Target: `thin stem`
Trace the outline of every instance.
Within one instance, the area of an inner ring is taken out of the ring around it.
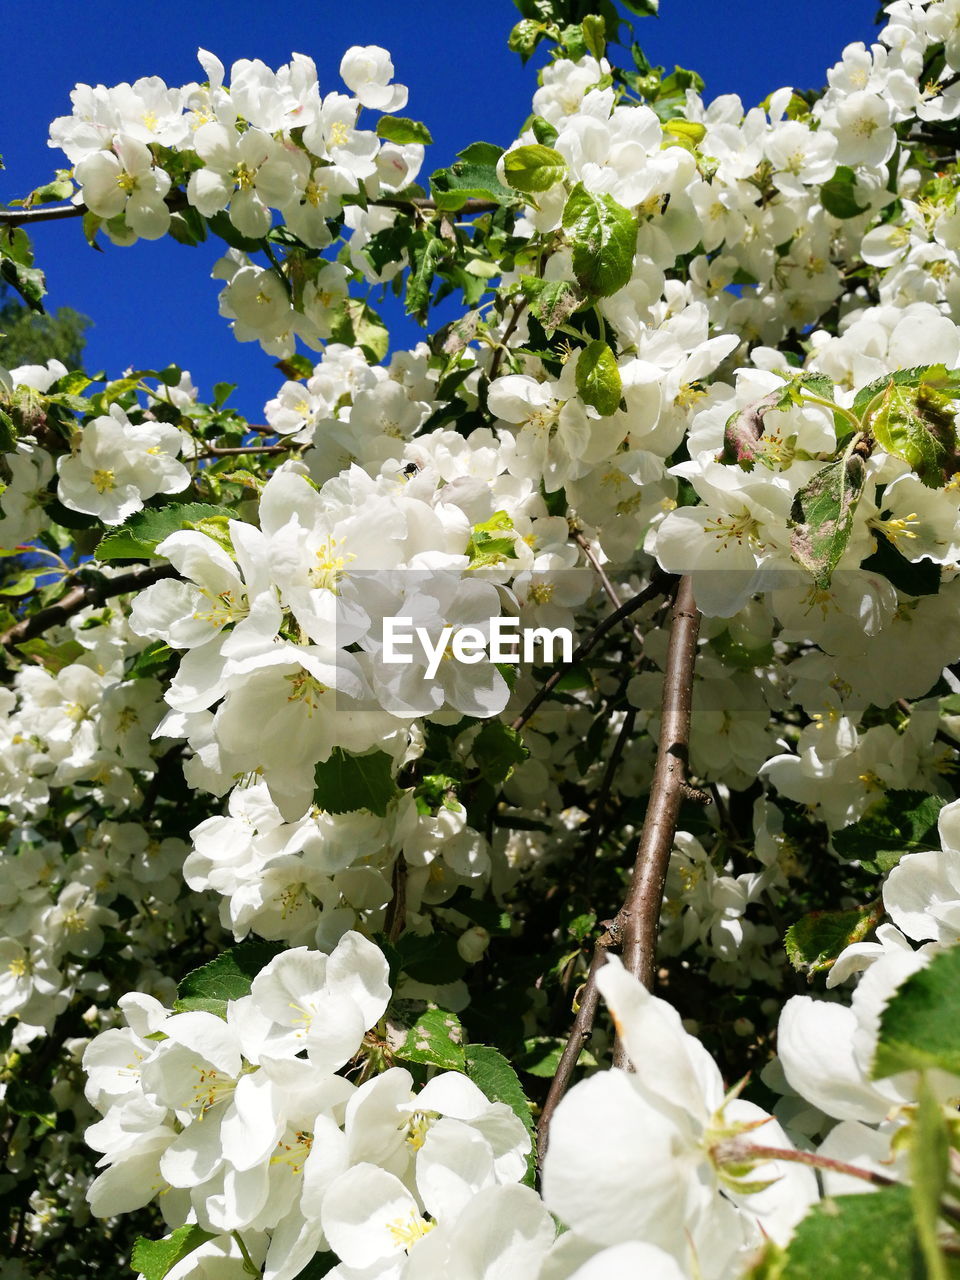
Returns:
[[[625,901],[616,919],[622,935],[622,954],[625,967],[651,990],[654,982],[657,934],[666,876],[683,794],[688,750],[694,672],[700,616],[695,604],[690,577],[682,578],[672,612],[672,625],[665,667],[660,730],[655,771],[635,863],[633,879]],[[614,1056],[615,1066],[627,1063],[619,1043]]]
[[[604,590],[614,607],[618,609],[622,607],[622,602],[616,589],[610,580],[589,542],[580,530],[575,530],[571,535],[573,539],[581,549],[600,579]],[[644,636],[634,622],[630,628],[639,648],[641,654],[644,648]]]
[[[266,445],[258,444],[230,447],[209,447],[204,452],[194,455],[198,460],[253,454],[274,455],[294,450],[302,446],[298,444],[272,444]]]
[[[559,662],[550,676],[510,726],[515,731],[519,731],[556,687],[566,670],[580,661],[594,649],[601,639],[620,623],[655,598],[666,593],[677,578],[673,575],[657,574],[645,589],[625,602],[621,607],[602,620],[575,650],[569,663]]]
[[[542,1166],[549,1145],[549,1128],[554,1113],[567,1089],[583,1048],[592,1033],[599,1001],[599,993],[596,983],[596,975],[606,960],[607,952],[616,947],[617,939],[612,929],[607,929],[596,941],[589,971],[581,992],[581,997],[575,1020],[559,1062],[538,1122],[538,1163]]]
[[[801,397],[803,402],[817,405],[828,409],[846,419],[850,424],[854,431],[859,431],[861,427],[861,421],[853,412],[839,405],[832,401],[809,392],[805,388],[801,388]]]
[[[244,1270],[249,1274],[258,1278],[261,1274],[261,1270],[253,1261],[242,1238],[237,1231],[232,1231],[231,1236],[237,1244],[240,1250],[243,1260]]]
[[[504,354],[507,350],[509,341],[516,329],[520,319],[528,303],[528,299],[522,298],[515,306],[512,318],[507,325],[494,353],[488,376],[491,383],[498,375]]]
[[[59,601],[20,621],[0,635],[0,646],[12,648],[55,626],[65,623],[69,618],[89,605],[102,605],[106,599],[144,588],[162,579],[177,576],[176,570],[169,563],[158,566],[143,566],[100,583],[74,587]]]

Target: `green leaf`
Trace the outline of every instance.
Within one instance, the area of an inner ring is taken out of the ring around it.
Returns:
[[[410,1029],[402,1047],[394,1051],[394,1055],[401,1060],[425,1064],[444,1070],[464,1071],[465,1065],[462,1028],[457,1016],[432,1005],[421,1015]]]
[[[22,1117],[39,1120],[46,1127],[53,1127],[56,1122],[55,1118],[58,1110],[55,1100],[50,1092],[38,1084],[14,1078],[8,1083],[4,1096],[4,1103],[11,1113]]]
[[[473,743],[472,753],[482,777],[493,785],[498,785],[507,779],[515,767],[524,761],[529,755],[519,732],[512,729],[499,720],[489,720],[483,724]]]
[[[940,845],[937,824],[939,813],[945,802],[941,797],[913,790],[892,790],[884,793],[878,804],[856,823],[833,833],[832,839],[835,850],[843,859],[860,860],[868,870],[885,873],[898,863],[903,854],[925,849],[937,849]]]
[[[456,939],[447,933],[437,932],[426,935],[418,935],[407,932],[402,935],[396,944],[400,957],[401,969],[416,981],[433,985],[444,985],[457,980],[466,972],[467,966],[457,950]]]
[[[865,464],[859,455],[850,453],[822,468],[795,494],[790,520],[792,557],[805,569],[812,573],[817,587],[826,588],[848,542],[852,531],[855,509],[863,490],[866,474]]]
[[[177,1011],[202,1009],[213,1013],[225,1013],[226,1002],[241,998],[249,993],[253,979],[278,954],[285,949],[283,944],[255,939],[248,939],[186,975],[178,985]]]
[[[659,0],[623,0],[624,7],[639,16],[658,16],[659,8]]]
[[[522,1121],[531,1139],[531,1150],[527,1158],[528,1168],[523,1181],[528,1185],[534,1185],[536,1168],[535,1153],[536,1138],[530,1105],[516,1072],[506,1058],[493,1046],[469,1044],[465,1049],[466,1073],[469,1079],[475,1083],[490,1101],[505,1102]]]
[[[664,122],[663,130],[669,140],[669,145],[681,145],[692,152],[696,150],[706,133],[706,126],[699,122],[690,121],[682,118],[675,118]]]
[[[0,588],[0,596],[25,596],[35,589],[37,572],[43,573],[41,569],[20,574],[16,579]]]
[[[522,1051],[514,1058],[515,1064],[519,1071],[542,1078],[551,1078],[555,1073],[566,1044],[566,1039],[561,1037],[535,1036],[524,1040]],[[582,1050],[579,1061],[581,1066],[596,1066],[596,1059],[588,1050]]]
[[[948,1280],[948,1272],[938,1238],[941,1200],[947,1188],[950,1160],[950,1136],[941,1105],[933,1095],[925,1076],[921,1076],[918,1101],[910,1129],[909,1165],[915,1224],[930,1280]]]
[[[41,300],[46,291],[44,274],[40,269],[18,263],[13,257],[7,255],[0,240],[0,278],[18,293],[32,310],[43,313],[44,309]]]
[[[521,19],[512,29],[508,38],[508,49],[519,54],[523,63],[529,59],[546,32],[545,24],[529,19]]]
[[[131,1266],[147,1280],[162,1280],[175,1265],[207,1241],[214,1238],[214,1233],[209,1232],[194,1224],[178,1228],[168,1237],[154,1241],[139,1236],[135,1242],[131,1254]]]
[[[547,191],[566,176],[567,166],[565,159],[551,147],[540,144],[534,144],[513,149],[506,154],[503,164],[505,176],[513,187],[527,194]]]
[[[857,205],[855,194],[856,175],[852,169],[846,166],[839,166],[830,180],[821,185],[820,191],[822,207],[834,217],[840,219],[853,218],[866,211],[866,206]]]
[[[914,1069],[937,1069],[960,1075],[960,944],[949,949],[935,955],[926,968],[912,975],[898,989],[881,1015],[879,1038],[872,1073],[875,1079]]]
[[[94,553],[97,560],[142,559],[154,556],[157,545],[173,532],[184,529],[203,531],[213,537],[214,530],[218,530],[221,538],[226,530],[226,518],[222,507],[201,503],[170,504],[157,508],[148,508],[136,513],[101,540]]]
[[[388,805],[401,793],[393,777],[393,758],[378,749],[364,755],[352,755],[337,747],[332,752],[328,760],[317,764],[315,770],[314,802],[320,809],[333,814],[340,814],[365,809],[379,816],[385,816]]]
[[[559,136],[556,127],[541,116],[534,115],[530,121],[530,126],[537,141],[551,148]]]
[[[915,388],[898,384],[892,378],[883,391],[880,405],[870,413],[865,423],[882,449],[906,461],[928,488],[940,488],[947,482],[955,469],[957,458],[957,436],[951,400],[924,382]]]
[[[606,44],[606,25],[603,17],[596,14],[588,14],[583,17],[581,24],[584,42],[588,50],[599,61],[604,55]]]
[[[407,313],[425,321],[430,302],[430,291],[436,268],[448,252],[448,246],[436,235],[421,234],[412,248],[413,265],[408,277],[405,303]]]
[[[457,211],[471,198],[491,201],[504,206],[521,202],[520,194],[504,186],[497,175],[497,164],[504,150],[493,144],[477,141],[458,154],[458,159],[450,168],[439,170],[430,177],[431,191],[439,210]]]
[[[524,295],[530,300],[529,305],[530,312],[543,326],[549,335],[561,325],[585,303],[584,295],[570,282],[563,280],[548,281],[534,276],[522,276],[519,283]]]
[[[799,1224],[785,1251],[771,1244],[763,1257],[747,1274],[747,1280],[842,1280],[925,1280],[925,1273],[914,1226],[910,1189],[905,1186],[891,1186],[869,1193],[829,1197],[817,1203]]]
[[[86,651],[82,645],[74,639],[67,640],[57,644],[52,643],[41,635],[16,645],[18,652],[33,659],[46,670],[52,674],[56,674],[65,667],[76,662]]]
[[[470,561],[471,568],[487,568],[502,565],[505,560],[516,559],[514,528],[512,520],[505,511],[497,511],[488,520],[474,526],[466,551]]]
[[[614,413],[618,408],[623,394],[622,381],[615,355],[606,342],[597,338],[581,351],[576,367],[576,385],[579,396],[586,404],[596,408],[601,415],[608,416]]]
[[[385,358],[389,345],[389,331],[378,314],[365,301],[355,298],[346,298],[343,303],[339,315],[331,324],[330,340],[361,349],[369,364],[377,364]],[[306,376],[312,376],[313,370],[312,362],[309,370]]]
[[[255,254],[263,251],[265,239],[253,239],[242,235],[234,225],[226,211],[222,211],[207,219],[211,230],[230,246],[248,254]]]
[[[443,903],[441,909],[445,911],[455,911],[467,917],[471,922],[481,926],[492,935],[502,936],[511,933],[511,915],[496,903],[487,899],[473,897],[468,886],[462,885],[453,896]]]
[[[841,911],[815,911],[807,914],[787,929],[784,942],[788,958],[795,969],[806,974],[810,979],[816,973],[829,970],[844,947],[861,941],[873,930],[883,917],[883,904],[875,903],[864,907]]]
[[[422,123],[403,117],[383,115],[378,122],[376,130],[377,136],[400,145],[415,143],[428,145],[433,142],[433,138],[427,126]]]
[[[573,270],[579,284],[590,294],[602,297],[609,296],[625,286],[631,279],[637,232],[635,220],[632,214],[609,195],[589,193],[582,183],[578,183],[570,194],[563,212],[562,222],[572,246]]]
[[[58,169],[56,178],[30,192],[23,202],[24,207],[30,207],[44,204],[69,200],[75,190],[70,169]]]

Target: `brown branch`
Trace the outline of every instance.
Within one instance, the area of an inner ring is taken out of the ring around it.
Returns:
[[[599,559],[580,529],[572,531],[571,537],[581,549],[600,579],[603,588],[614,607],[619,608],[623,605],[616,589],[606,573]],[[631,623],[631,631],[637,643],[639,653],[643,653],[644,645],[644,636],[635,623]]]
[[[52,627],[63,624],[72,616],[86,607],[102,605],[106,599],[144,588],[164,578],[176,577],[177,573],[172,565],[165,564],[158,566],[143,566],[96,584],[79,585],[68,591],[61,600],[20,621],[0,635],[0,646],[11,648],[31,639]]]
[[[898,1179],[811,1152],[744,1143],[735,1139],[719,1143],[712,1148],[711,1155],[720,1163],[742,1163],[746,1160],[762,1158],[797,1163],[823,1170],[857,1178],[877,1186],[887,1186],[898,1185]]]
[[[575,1020],[555,1073],[537,1125],[538,1143],[538,1163],[542,1167],[549,1143],[549,1127],[556,1109],[567,1089],[583,1048],[592,1033],[599,1001],[599,993],[595,977],[606,960],[607,952],[616,948],[618,940],[613,921],[596,941],[589,971],[581,990],[581,997]]]
[[[649,969],[648,988],[652,986],[655,946],[664,883],[683,791],[693,677],[700,616],[694,601],[689,577],[680,580],[672,612],[673,621],[667,655],[657,760],[643,831],[640,838],[633,880],[624,905],[597,941],[576,1017],[550,1088],[538,1125],[538,1150],[541,1163],[548,1147],[549,1127],[554,1111],[566,1091],[584,1045],[591,1033],[599,1001],[596,976],[610,950],[625,953],[629,941],[630,951],[627,967],[643,981]],[[619,1043],[615,1048],[614,1065],[625,1065]],[[623,616],[633,601],[629,602],[604,622]],[[671,577],[661,582],[661,590],[676,579]],[[642,971],[637,962],[637,954],[645,966]],[[644,594],[649,598],[653,582]]]
[[[632,597],[598,624],[581,643],[574,652],[569,663],[558,663],[551,675],[512,723],[511,728],[518,732],[556,687],[566,670],[581,660],[592,651],[604,636],[650,601],[667,592],[676,580],[674,575],[655,573],[651,582],[643,591]]]
[[[26,223],[34,224],[49,221],[54,221],[83,216],[88,212],[87,205],[80,203],[51,206],[0,210],[0,226],[16,226]],[[399,209],[435,210],[437,206],[434,200],[427,198],[418,198],[407,200],[385,198],[369,201],[371,205]],[[493,211],[501,207],[496,201],[469,198],[455,213],[470,215]],[[187,202],[184,193],[176,190],[165,202],[175,211],[183,208]]]
[[[51,207],[32,207],[20,209],[8,209],[0,210],[0,226],[11,226],[15,227],[24,223],[36,223],[59,220],[81,216],[87,212],[87,208],[84,204],[76,205],[70,204]]]
[[[274,444],[266,445],[252,444],[246,446],[224,447],[210,447],[203,452],[194,455],[195,459],[204,460],[208,459],[253,454],[274,455],[295,450],[302,447],[298,444]]]
[[[515,307],[513,315],[506,327],[494,354],[488,376],[488,381],[491,382],[497,377],[502,360],[508,344],[518,325],[521,317],[528,303],[528,299],[523,297]]]
[[[397,854],[392,873],[392,897],[387,909],[383,930],[389,942],[396,943],[405,926],[406,920],[406,863],[402,852]]]
[[[685,781],[694,672],[700,616],[695,604],[690,577],[681,578],[672,613],[672,625],[665,667],[659,740],[654,774],[630,889],[616,920],[622,937],[622,955],[625,967],[651,990],[654,982],[656,945],[664,887]],[[621,1045],[616,1046],[614,1065],[626,1065]]]

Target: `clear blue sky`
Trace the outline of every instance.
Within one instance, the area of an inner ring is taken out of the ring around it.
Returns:
[[[380,44],[392,52],[398,80],[411,88],[405,114],[427,122],[434,136],[423,173],[447,164],[469,142],[480,139],[507,145],[528,113],[536,73],[505,48],[508,31],[519,15],[510,0],[421,0],[417,5],[380,0],[282,5],[250,0],[216,3],[182,0],[119,5],[113,0],[5,0],[0,82],[0,149],[7,169],[0,174],[0,202],[14,199],[49,178],[65,157],[45,144],[50,119],[70,111],[69,93],[76,81],[111,84],[155,73],[174,85],[203,77],[194,56],[198,45],[214,51],[227,65],[239,57],[259,58],[275,68],[297,50],[315,57],[323,91],[342,88],[337,72],[342,52],[352,44]],[[88,368],[158,367],[173,362],[190,369],[204,396],[220,379],[240,384],[232,402],[255,421],[281,379],[257,344],[237,344],[216,311],[218,284],[207,277],[218,250],[212,242],[190,249],[167,241],[96,253],[86,246],[78,221],[35,227],[37,262],[46,271],[51,306],[71,305],[93,317],[86,356]],[[784,84],[805,88],[823,84],[824,72],[847,42],[873,39],[877,0],[661,0],[661,17],[635,20],[638,37],[652,62],[694,68],[705,77],[707,97],[737,91],[749,106]],[[393,331],[398,346],[417,341],[416,327],[406,322]]]

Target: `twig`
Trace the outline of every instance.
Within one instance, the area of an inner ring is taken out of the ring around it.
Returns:
[[[80,203],[75,204],[0,210],[0,226],[16,226],[26,223],[36,223],[81,217],[88,212],[87,205]],[[369,201],[370,205],[400,209],[436,210],[436,202],[428,198],[417,198],[406,200],[384,198]],[[496,202],[472,198],[467,200],[456,213],[468,215],[493,211],[501,206]],[[182,208],[186,202],[182,192],[177,191],[165,202],[176,211]]]
[[[393,895],[387,909],[384,925],[384,932],[389,942],[395,943],[402,932],[406,921],[406,864],[402,853],[398,853],[394,864],[392,876],[392,887]]]
[[[610,925],[596,941],[589,971],[581,990],[581,997],[575,1020],[559,1062],[538,1122],[538,1163],[542,1166],[549,1145],[549,1128],[555,1110],[567,1089],[583,1048],[592,1032],[599,1001],[599,992],[595,977],[606,960],[607,952],[616,948],[618,939],[611,921]]]
[[[200,460],[249,454],[275,455],[280,453],[289,452],[302,446],[295,444],[281,444],[259,445],[250,444],[246,446],[224,447],[210,447],[203,452],[193,456]]]
[[[618,593],[589,542],[585,537],[580,529],[572,531],[571,537],[581,549],[600,579],[603,588],[614,607],[619,608],[622,604]],[[644,636],[635,623],[631,623],[631,630],[639,648],[641,654],[644,648]]]
[[[665,667],[660,729],[656,765],[630,889],[617,918],[623,942],[622,955],[625,967],[651,990],[654,982],[656,943],[667,868],[673,844],[685,780],[695,662],[700,615],[695,604],[690,577],[681,579],[672,613],[672,625]],[[625,1065],[622,1047],[618,1045],[614,1057],[615,1065]]]
[[[523,297],[515,307],[513,315],[506,327],[494,353],[487,379],[492,382],[497,376],[509,341],[516,329],[529,300]]]
[[[579,645],[572,655],[569,663],[559,663],[549,677],[510,726],[515,731],[519,731],[556,687],[566,670],[581,660],[591,652],[603,637],[624,619],[630,616],[652,600],[666,593],[676,580],[676,576],[656,573],[647,588],[631,598],[600,622]]]
[[[69,618],[89,605],[101,605],[106,599],[144,588],[162,579],[177,576],[177,571],[171,564],[157,566],[143,566],[109,579],[105,579],[100,583],[74,587],[59,601],[20,621],[0,635],[0,646],[11,648],[31,639],[52,627],[65,623]]]

